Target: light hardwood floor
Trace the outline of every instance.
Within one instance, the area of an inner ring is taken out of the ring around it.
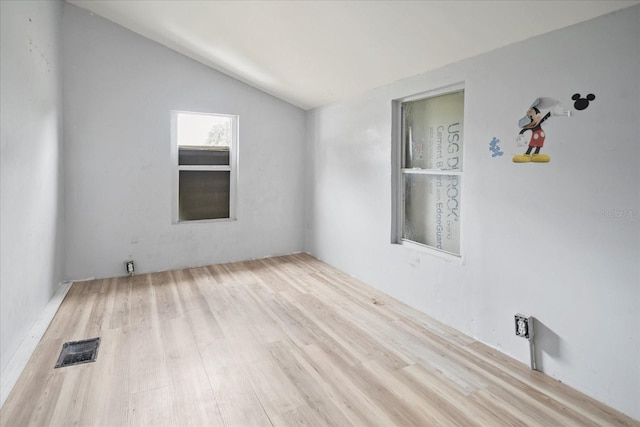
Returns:
[[[483,345],[305,254],[79,283],[74,284],[1,411],[0,419],[2,426],[101,426],[406,426],[569,426],[640,425],[639,423]],[[103,338],[96,363],[53,369],[64,342],[97,337]]]

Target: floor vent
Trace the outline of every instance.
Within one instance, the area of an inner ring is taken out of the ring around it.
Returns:
[[[100,343],[100,337],[84,340],[64,343],[59,358],[54,368],[58,368],[92,362],[96,362],[98,350]]]

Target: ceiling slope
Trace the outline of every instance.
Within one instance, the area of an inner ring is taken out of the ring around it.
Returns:
[[[386,1],[209,1],[135,0],[131,1],[67,0],[202,63],[304,109],[309,109],[347,98],[374,88],[532,37],[640,3],[640,1]]]

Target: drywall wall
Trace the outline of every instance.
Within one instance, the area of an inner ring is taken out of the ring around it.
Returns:
[[[60,28],[62,3],[58,1],[42,2],[24,2],[2,1],[0,5],[0,56],[1,123],[0,128],[1,153],[0,232],[0,367],[3,372],[25,336],[44,309],[60,283],[62,277],[64,208],[62,171],[63,163],[60,46]]]
[[[640,336],[639,212],[640,152],[640,7],[634,7],[386,86],[350,100],[310,111],[307,117],[307,214],[306,249],[316,256],[480,340],[528,364],[528,342],[514,336],[514,313],[525,312],[539,319],[537,334],[539,368],[544,372],[636,418],[640,418]],[[460,82],[465,84],[464,175],[462,179],[462,262],[457,262],[391,243],[391,113],[393,100]],[[548,135],[543,150],[552,158],[548,164],[513,164],[518,123],[536,96],[556,97],[574,114],[570,117],[552,117],[542,126]],[[586,110],[575,109],[571,98],[574,93],[595,94],[596,98]],[[493,157],[489,142],[496,136],[505,155]]]
[[[73,279],[124,275],[124,260],[133,259],[139,273],[290,253],[303,250],[303,170],[305,123],[304,111],[200,64],[76,6],[65,4],[63,18],[65,110],[66,256],[66,278]],[[170,110],[231,114],[239,114],[239,167],[237,220],[192,224],[172,224],[172,175],[170,125]]]

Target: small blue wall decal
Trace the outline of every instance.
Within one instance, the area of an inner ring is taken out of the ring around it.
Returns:
[[[581,97],[580,93],[577,93],[573,95],[571,99],[575,101],[574,104],[574,108],[577,110],[584,110],[590,105],[590,101],[592,101],[596,98],[594,94],[589,94],[584,98]]]
[[[500,142],[499,138],[494,137],[493,138],[489,144],[489,149],[492,153],[492,157],[494,158],[498,156],[502,156],[504,153],[498,145]]]

